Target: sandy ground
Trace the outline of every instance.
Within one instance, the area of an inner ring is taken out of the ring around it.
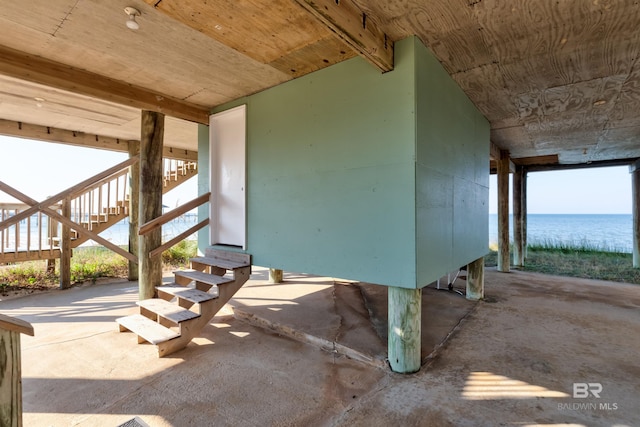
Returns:
[[[37,336],[22,338],[24,426],[117,426],[137,416],[151,426],[344,426],[540,426],[563,425],[586,426],[640,426],[640,286],[555,277],[519,272],[504,274],[489,270],[486,275],[486,300],[475,304],[445,292],[425,289],[422,308],[439,307],[429,315],[423,314],[423,337],[431,333],[436,352],[423,347],[425,366],[415,375],[399,375],[373,363],[348,358],[343,351],[323,347],[322,342],[337,342],[374,360],[384,360],[384,297],[379,287],[341,284],[330,280],[287,274],[283,286],[265,285],[262,271],[231,301],[237,312],[248,314],[246,321],[227,315],[218,316],[188,348],[167,358],[158,359],[153,345],[137,345],[132,334],[118,333],[113,319],[136,311],[137,283],[110,283],[0,301],[0,312],[32,322]],[[271,328],[253,326],[250,319],[260,319],[271,324]],[[577,398],[572,397],[575,383],[591,383],[577,386]],[[284,332],[287,328],[300,332],[292,336]],[[446,312],[459,313],[447,320]]]

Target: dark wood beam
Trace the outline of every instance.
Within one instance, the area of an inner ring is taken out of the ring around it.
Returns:
[[[129,143],[132,142],[137,146],[140,141],[134,141],[124,140],[93,134],[57,128],[0,119],[0,135],[4,135],[33,140],[71,145],[120,152],[129,152]],[[193,161],[197,161],[198,157],[198,152],[174,147],[169,147],[165,146],[163,149],[163,157],[181,160]]]
[[[143,88],[132,85],[125,82],[114,80],[101,75],[72,67],[40,57],[28,54],[0,45],[0,74],[100,99],[140,109],[162,113],[167,115],[202,124],[208,124],[209,110],[204,107],[192,104]]]
[[[501,149],[495,143],[491,142],[490,143],[490,160],[492,160],[496,161],[500,160],[500,153]]]
[[[526,166],[526,170],[529,172],[554,171],[564,170],[581,169],[603,167],[628,166],[632,167],[632,165],[637,163],[640,159],[636,158],[631,158],[629,159],[622,159],[598,161],[588,163],[572,164],[539,165]]]
[[[373,21],[370,16],[366,14],[351,0],[294,0],[308,11],[359,54],[383,72],[391,71],[394,67],[393,60],[393,43],[387,36]]]

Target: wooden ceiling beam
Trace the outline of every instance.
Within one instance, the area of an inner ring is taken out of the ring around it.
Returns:
[[[383,72],[393,71],[393,43],[383,31],[351,0],[294,0],[314,16],[338,37],[345,42],[360,55]]]
[[[136,108],[163,113],[167,115],[202,124],[208,124],[209,110],[203,107],[168,97],[162,94],[97,74],[72,67],[5,47],[0,45],[0,73],[8,76],[112,102]]]
[[[33,140],[66,144],[76,146],[120,152],[128,152],[129,142],[139,143],[139,141],[133,140],[124,140],[93,134],[57,128],[0,119],[0,135],[4,135]],[[198,152],[170,146],[164,146],[163,151],[163,157],[181,160],[192,161],[197,161],[198,157]]]
[[[490,143],[490,159],[496,161],[500,159],[500,154],[501,148],[496,145],[495,143],[491,142]]]

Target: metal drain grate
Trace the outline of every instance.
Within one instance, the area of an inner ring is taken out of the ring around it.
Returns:
[[[124,423],[117,426],[118,427],[151,427],[143,421],[138,417],[132,418],[134,419],[129,420]]]

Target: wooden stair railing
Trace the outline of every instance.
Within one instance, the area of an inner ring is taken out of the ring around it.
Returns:
[[[115,251],[116,250],[94,237],[122,220],[128,216],[129,166],[138,160],[135,157],[117,165],[40,203],[23,195],[0,181],[0,189],[25,203],[0,204],[0,262],[16,262],[60,258],[60,240],[58,228],[61,221],[56,220],[56,215],[60,216],[61,201],[66,198],[70,198],[71,214],[70,223],[65,224],[71,228],[71,247],[76,248],[88,240],[93,239]],[[163,194],[169,191],[197,174],[197,163],[173,159],[164,159],[164,179]],[[34,236],[32,231],[31,216],[37,212],[38,232]],[[26,222],[26,238],[22,238],[21,222]],[[54,201],[49,206],[48,212],[42,208],[47,201]],[[24,197],[16,197],[16,193]]]
[[[248,254],[216,250],[209,250],[206,257],[199,257],[191,260],[193,271],[174,271],[175,283],[167,286],[156,287],[159,298],[138,301],[139,313],[116,319],[120,332],[133,332],[138,336],[138,343],[147,342],[157,346],[158,357],[163,357],[185,348],[201,331],[242,286],[249,279],[251,272],[251,258]]]

